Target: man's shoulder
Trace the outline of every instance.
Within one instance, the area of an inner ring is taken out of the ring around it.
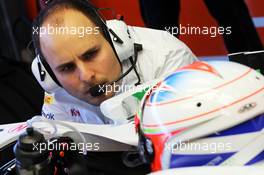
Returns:
[[[79,122],[83,123],[87,123],[102,124],[103,123],[102,119],[98,116],[100,116],[100,111],[98,111],[98,107],[96,107],[80,100],[74,97],[69,94],[63,89],[60,90],[55,92],[51,94],[45,93],[44,102],[42,109],[42,115],[47,118],[51,118],[52,115],[52,119],[56,119],[61,120]]]
[[[44,105],[55,105],[66,106],[83,106],[84,102],[72,96],[63,89],[61,89],[53,93],[49,94],[50,93],[45,93],[44,100]]]
[[[166,31],[157,30],[153,29],[138,27],[131,27],[131,30],[135,37],[135,42],[139,43],[143,45],[143,49],[141,53],[139,53],[138,63],[137,64],[137,68],[141,74],[142,77],[147,81],[165,76],[174,71],[180,67],[184,66],[193,62],[197,60],[195,56],[189,48],[181,41]]]
[[[158,30],[149,28],[141,27],[130,26],[130,31],[133,33],[135,42],[137,42],[144,45],[142,46],[146,49],[161,48],[158,50],[166,50],[177,47],[179,49],[188,49],[188,47],[181,41],[168,32],[164,30]]]

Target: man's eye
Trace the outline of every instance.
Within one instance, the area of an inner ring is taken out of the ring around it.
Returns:
[[[84,54],[83,57],[83,58],[88,60],[94,58],[98,52],[97,48],[96,50],[91,51]]]
[[[71,71],[74,70],[74,65],[72,64],[67,65],[63,66],[60,70],[60,72],[65,72],[66,73]]]

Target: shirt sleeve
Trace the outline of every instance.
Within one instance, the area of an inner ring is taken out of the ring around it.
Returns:
[[[158,78],[163,77],[173,72],[177,69],[181,67],[192,63],[196,61],[198,61],[197,57],[194,55],[187,45],[169,33],[164,31],[163,36],[163,40],[165,44],[166,42],[166,48],[164,48],[165,52],[161,52],[159,56],[162,58],[166,58],[163,60],[159,59],[160,65],[159,64],[159,69],[157,69],[155,76],[155,78]]]
[[[139,53],[138,57],[137,70],[139,71],[141,78],[144,82],[152,81],[154,79],[160,79],[168,75],[173,72],[179,68],[192,63],[198,60],[197,58],[188,47],[188,46],[178,39],[166,31],[157,30],[139,27],[131,27],[131,33],[134,36],[135,42],[139,43],[143,45],[143,50]]]

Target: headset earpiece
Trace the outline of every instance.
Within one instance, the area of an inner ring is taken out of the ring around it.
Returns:
[[[39,62],[37,63],[40,77],[41,82],[42,81],[46,80],[45,79],[46,72],[42,70],[41,65],[41,63]]]
[[[113,41],[118,43],[123,44],[123,41],[117,36],[119,35],[116,35],[112,29],[109,29],[109,31],[113,36]]]
[[[107,24],[108,29],[113,45],[118,57],[120,62],[122,62],[125,60],[130,59],[128,58],[134,55],[134,40],[128,33],[128,28],[126,24],[123,21],[119,20],[108,20],[110,21],[106,21],[106,26]]]
[[[33,61],[31,66],[32,72],[35,77],[39,83],[46,92],[51,93],[55,92],[61,88],[54,80],[46,69],[43,65],[41,61],[38,57],[40,56],[38,54],[37,56]]]

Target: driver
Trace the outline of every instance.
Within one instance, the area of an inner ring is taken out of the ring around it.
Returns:
[[[133,86],[159,78],[163,77],[180,67],[187,65],[197,60],[197,59],[188,47],[179,40],[168,33],[163,31],[131,26],[126,25],[123,21],[117,20],[104,21],[98,14],[98,10],[88,2],[84,0],[54,0],[48,4],[46,8],[42,10],[35,20],[32,33],[33,41],[37,56],[32,64],[32,69],[35,76],[46,92],[42,112],[42,116],[51,119],[93,124],[112,124],[116,122],[108,118],[104,117],[99,108],[100,103],[108,99],[121,92],[116,92],[114,86]],[[102,90],[102,86],[109,90],[102,93],[93,93],[94,89],[98,90]]]

